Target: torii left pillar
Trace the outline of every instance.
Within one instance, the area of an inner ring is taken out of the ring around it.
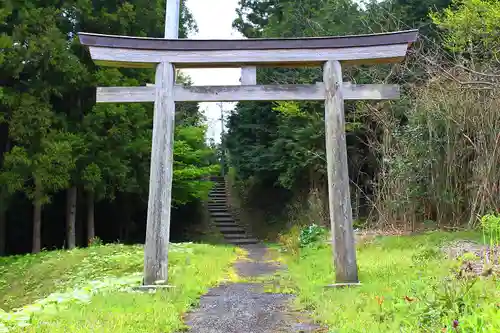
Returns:
[[[175,103],[174,99],[175,71],[174,65],[169,62],[163,62],[156,65],[155,86],[162,89],[156,89],[154,108],[152,146],[146,234],[144,254],[144,274],[143,285],[150,286],[165,283],[168,279],[168,252],[170,229],[173,168],[174,132],[175,120]],[[167,0],[165,34],[165,39],[178,39],[179,23],[180,0]]]

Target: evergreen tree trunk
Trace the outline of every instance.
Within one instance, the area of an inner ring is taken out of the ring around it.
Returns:
[[[9,201],[7,199],[8,196],[4,188],[1,188],[2,192],[0,198],[1,202],[0,203],[0,256],[6,255],[7,232],[6,228],[7,218],[6,214],[7,214],[8,205]],[[4,147],[0,151],[0,166],[4,167],[3,166],[4,154],[10,150],[11,143],[9,139],[8,132],[8,127],[5,122],[0,125],[0,147]]]
[[[76,244],[76,215],[77,193],[77,186],[73,186],[67,190],[67,199],[66,203],[67,207],[66,212],[66,221],[67,243],[67,249],[71,249],[75,248]]]
[[[133,221],[131,208],[133,207],[131,201],[131,195],[127,193],[125,193],[123,197],[124,207],[124,213],[125,217],[123,221],[124,222],[123,227],[123,241],[125,242],[129,242],[130,240],[130,235],[133,228]]]
[[[0,211],[0,256],[4,256],[6,253],[6,211],[2,209],[2,211]]]
[[[87,242],[90,243],[90,242],[95,236],[95,222],[94,217],[95,219],[94,210],[94,204],[95,196],[93,191],[89,191],[88,193],[87,200]]]
[[[41,222],[42,206],[42,191],[41,187],[35,179],[36,186],[35,184],[35,195],[33,203],[34,207],[33,218],[33,224],[32,247],[32,253],[39,253],[41,249],[41,226],[42,220]]]

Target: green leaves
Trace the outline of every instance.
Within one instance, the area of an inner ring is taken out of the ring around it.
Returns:
[[[176,133],[174,147],[174,168],[173,173],[174,177],[173,184],[173,202],[178,205],[185,204],[192,200],[201,199],[207,199],[208,193],[212,186],[210,182],[203,180],[203,178],[217,173],[220,167],[217,165],[212,165],[210,161],[213,151],[206,146],[205,139],[205,134],[206,128],[203,126],[186,126],[176,128]]]
[[[283,101],[285,102],[277,102],[275,107],[273,107],[273,110],[279,112],[284,115],[286,116],[290,116],[305,117],[306,113],[302,110],[301,109],[299,103],[295,102]]]
[[[74,140],[75,136],[73,134],[54,131],[50,131],[47,136],[41,141],[39,150],[35,152],[21,146],[16,146],[4,155],[4,171],[0,175],[2,182],[7,185],[8,192],[12,194],[17,191],[24,191],[28,197],[33,199],[35,195],[34,180],[36,179],[41,188],[44,189],[46,194],[58,191],[67,187],[69,183],[70,177],[69,172],[75,168],[75,159],[72,153]],[[48,202],[49,198],[45,196],[44,202]]]
[[[310,225],[301,229],[301,231],[299,237],[300,246],[302,247],[306,247],[310,246],[323,239],[322,239],[324,235],[328,234],[328,230],[324,227],[320,226],[314,223]]]
[[[452,6],[446,9],[442,13],[434,12],[429,15],[433,22],[446,32],[444,42],[446,47],[454,52],[461,53],[470,53],[470,56],[484,56],[489,54],[498,56],[500,45],[500,37],[497,35],[500,28],[500,3],[497,1],[481,0],[454,0]]]
[[[287,189],[293,189],[299,184],[303,185],[307,178],[316,178],[314,183],[321,183],[325,176],[324,109],[323,103],[313,102],[298,102],[285,101],[276,103],[239,103],[237,112],[231,114],[227,142],[230,153],[230,162],[235,168],[239,176],[244,179],[254,175],[263,181],[274,183]],[[362,21],[363,12],[354,1],[346,0],[304,0],[299,2],[284,0],[270,0],[266,1],[240,1],[239,17],[234,24],[241,32],[250,37],[260,36],[271,37],[290,37],[340,35],[353,34],[367,31]],[[321,79],[321,69],[273,69],[259,69],[258,74],[260,83],[301,84],[310,84]],[[360,128],[348,121],[347,131]],[[358,143],[349,141],[350,146]],[[346,110],[348,117],[351,110]]]
[[[165,0],[149,1],[141,0],[117,1],[15,1],[6,0],[0,7],[0,116],[2,149],[6,151],[0,165],[0,196],[5,206],[9,196],[19,192],[37,203],[38,208],[50,201],[51,196],[70,187],[92,192],[91,200],[115,199],[118,193],[135,194],[139,199],[134,210],[141,211],[148,195],[153,109],[153,103],[95,104],[95,86],[141,86],[154,81],[154,69],[113,68],[96,66],[86,49],[79,44],[76,33],[81,31],[138,36],[163,37]],[[200,180],[218,170],[208,160],[215,154],[206,144],[204,139],[206,131],[197,103],[179,103],[176,111],[176,130],[174,187],[173,202],[179,205],[207,196],[207,184]],[[180,37],[197,28],[192,15],[181,0]],[[179,75],[179,82],[190,84],[189,78]]]

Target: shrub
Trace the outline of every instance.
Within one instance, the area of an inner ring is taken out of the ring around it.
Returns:
[[[299,253],[300,243],[300,236],[301,230],[299,226],[295,225],[291,227],[291,228],[287,233],[281,234],[279,236],[279,243],[281,243],[284,251],[294,256],[298,254]]]
[[[488,242],[491,247],[500,245],[500,215],[492,214],[488,214],[483,216],[480,220],[481,222],[481,226],[483,230],[483,234],[485,242],[490,241]]]
[[[311,224],[310,226],[303,228],[300,232],[299,239],[300,247],[306,247],[316,243],[321,240],[326,233],[328,231],[323,227],[319,226],[315,224]]]

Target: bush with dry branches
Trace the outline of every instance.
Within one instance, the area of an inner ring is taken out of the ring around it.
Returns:
[[[380,171],[377,178],[374,202],[379,224],[401,224],[414,230],[420,221],[433,221],[440,227],[456,227],[464,223],[472,225],[477,221],[477,216],[500,207],[500,92],[499,77],[490,72],[471,70],[460,64],[445,67],[422,53],[419,57],[429,78],[423,85],[413,85],[404,113],[405,123],[401,125],[400,117],[395,117],[395,111],[401,103],[394,104],[391,108],[371,108],[372,115],[381,127],[382,135],[372,136],[372,144],[380,156]]]

